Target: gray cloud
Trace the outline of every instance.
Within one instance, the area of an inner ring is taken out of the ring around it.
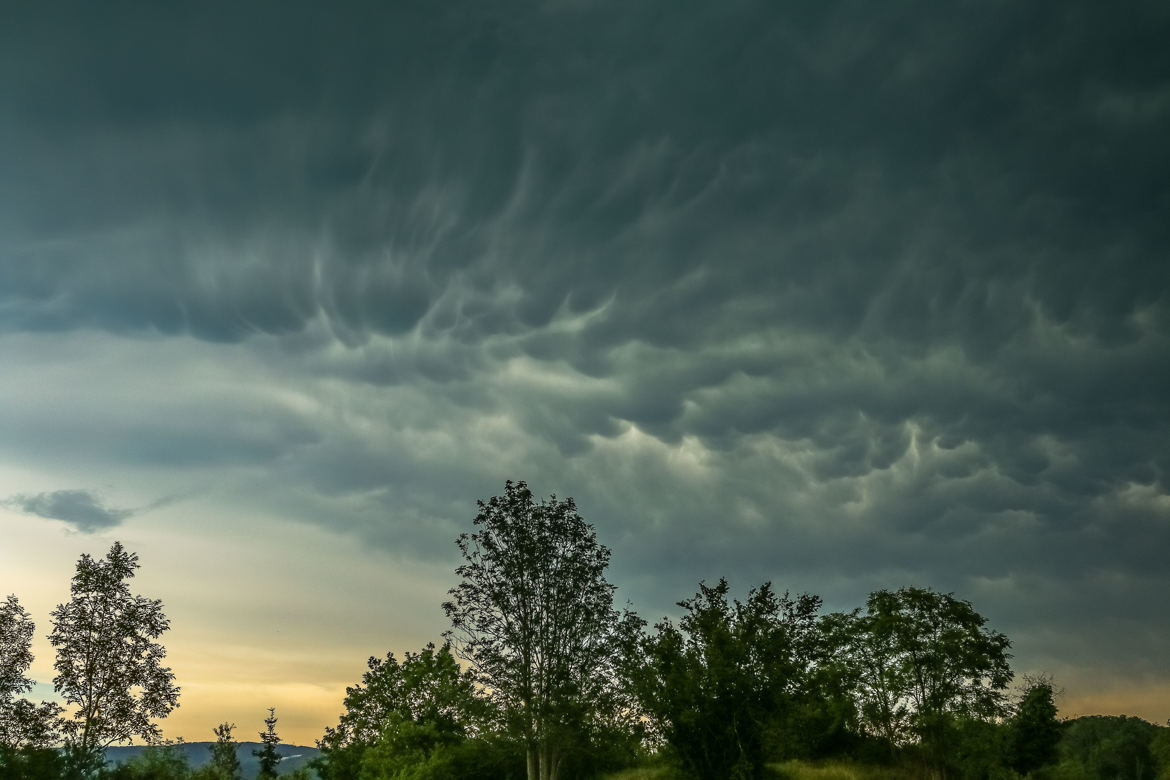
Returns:
[[[127,18],[77,5],[71,25],[30,10],[1,29],[0,101],[0,257],[0,345],[6,365],[0,447],[9,459],[167,479],[177,490],[193,473],[242,505],[258,504],[413,557],[451,557],[450,539],[505,478],[526,478],[536,491],[572,495],[615,547],[615,577],[652,612],[667,609],[702,577],[768,578],[852,606],[871,588],[917,582],[967,593],[1041,657],[1075,633],[1078,621],[1136,620],[1170,634],[1157,551],[1170,548],[1170,404],[1170,228],[1170,56],[1162,42],[1170,23],[1160,3],[1137,3],[1124,16],[1100,4],[947,6],[850,2],[798,9],[747,1],[718,5],[548,4],[538,11],[507,2],[335,12],[282,3],[279,37],[259,10]],[[1122,627],[1124,650],[1101,664],[1153,657],[1147,633]],[[201,56],[198,42],[215,39],[217,57]]]
[[[122,521],[135,514],[134,510],[108,507],[103,504],[98,496],[87,490],[58,490],[34,495],[15,495],[4,502],[26,513],[50,519],[60,520],[85,533],[93,533],[119,525]]]

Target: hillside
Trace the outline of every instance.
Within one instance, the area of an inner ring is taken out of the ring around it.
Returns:
[[[313,759],[319,755],[318,749],[313,747],[279,744],[276,749],[283,759],[278,766],[278,773],[285,774],[306,766]],[[172,746],[186,758],[189,766],[194,769],[201,766],[210,760],[212,742],[185,742]],[[239,742],[237,750],[243,777],[254,777],[258,771],[258,763],[252,751],[261,749],[261,742]],[[144,745],[110,747],[105,751],[108,763],[118,764],[131,760],[149,748]]]

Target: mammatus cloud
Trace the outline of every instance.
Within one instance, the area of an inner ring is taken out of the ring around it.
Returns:
[[[80,489],[45,492],[34,495],[14,495],[4,503],[26,513],[50,519],[60,520],[72,526],[82,533],[93,533],[119,525],[122,521],[135,514],[136,510],[105,506],[97,495],[89,491]]]
[[[175,515],[196,529],[215,517],[247,540],[258,516],[323,528],[385,554],[446,566],[480,499],[521,478],[538,494],[572,495],[615,553],[613,578],[652,617],[707,577],[818,592],[836,607],[856,606],[870,589],[915,584],[957,591],[1017,640],[1023,671],[1055,662],[1124,677],[1166,658],[1170,631],[1164,549],[1170,549],[1170,271],[1165,203],[1170,203],[1170,59],[1164,3],[1035,5],[835,2],[796,9],[760,0],[628,7],[611,0],[544,4],[525,13],[493,0],[416,7],[398,3],[328,14],[295,1],[282,4],[280,37],[260,10],[233,9],[231,31],[204,9],[127,18],[79,2],[71,14],[13,11],[0,34],[0,106],[0,278],[0,467],[68,486],[79,474],[131,497],[160,490],[209,502]],[[93,533],[146,510],[110,508],[88,490],[9,498],[7,505]],[[217,41],[216,57],[194,56],[176,42]],[[1108,626],[1109,643],[1083,640],[1085,626]]]

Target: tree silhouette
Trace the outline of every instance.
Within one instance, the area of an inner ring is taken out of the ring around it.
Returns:
[[[275,729],[275,725],[278,719],[275,715],[275,708],[269,708],[269,717],[265,719],[266,730],[259,733],[262,744],[261,748],[253,751],[253,755],[259,759],[259,772],[257,776],[258,780],[270,780],[277,777],[276,768],[282,758],[276,751],[276,746],[280,743],[280,739]]]
[[[9,595],[0,606],[0,748],[7,750],[48,747],[58,739],[57,717],[62,709],[54,703],[42,702],[39,706],[16,695],[30,691],[34,682],[25,675],[32,662],[31,641],[35,626],[29,614],[21,606],[15,595]]]
[[[655,625],[656,633],[641,642],[646,664],[635,684],[644,709],[660,730],[685,770],[697,778],[759,778],[765,773],[765,728],[783,715],[800,688],[806,665],[805,636],[813,630],[820,600],[807,594],[794,599],[776,595],[769,582],[750,591],[746,601],[728,600],[729,587],[725,578],[712,587],[701,582],[698,594],[677,604],[686,611],[677,627],[668,618]]]
[[[1055,694],[1050,677],[1030,678],[1015,713],[1008,723],[1010,731],[1010,757],[1012,768],[1021,774],[1025,775],[1049,764],[1055,763],[1057,759],[1057,749],[1063,730],[1057,716],[1057,708],[1055,702]]]
[[[67,704],[76,707],[73,717],[62,724],[68,748],[83,763],[95,761],[104,747],[138,736],[151,743],[162,735],[154,719],[164,717],[177,706],[179,691],[170,668],[162,665],[167,651],[157,640],[170,626],[159,601],[131,594],[128,582],[139,567],[137,555],[125,551],[121,544],[115,541],[104,560],[95,560],[85,553],[81,557],[71,584],[71,600],[52,611],[53,627],[49,639],[57,651],[55,688]]]
[[[465,562],[456,571],[462,580],[443,607],[453,626],[447,635],[455,638],[460,654],[469,661],[502,708],[507,729],[526,744],[528,780],[555,780],[567,748],[578,735],[605,676],[602,671],[611,661],[611,638],[617,617],[613,605],[614,588],[603,576],[611,555],[609,549],[598,543],[594,529],[581,518],[572,499],[558,501],[555,495],[537,503],[525,483],[507,481],[504,495],[478,502],[477,532],[462,535],[456,540]]]
[[[937,767],[944,764],[955,717],[989,719],[1006,715],[1005,690],[1012,679],[1008,637],[985,627],[986,619],[977,613],[969,602],[928,589],[907,587],[894,592],[880,590],[869,595],[866,615],[857,617],[859,659],[864,700],[863,708],[879,733],[897,742],[912,736],[920,741],[928,761]]]

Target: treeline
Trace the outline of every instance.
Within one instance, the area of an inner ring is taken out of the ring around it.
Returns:
[[[877,591],[853,611],[828,613],[817,595],[781,593],[765,582],[736,600],[727,581],[698,584],[697,592],[679,602],[680,617],[650,624],[629,608],[618,611],[606,573],[611,555],[570,499],[536,499],[523,482],[508,482],[502,495],[479,502],[473,530],[456,540],[463,560],[443,609],[451,625],[441,641],[398,657],[371,658],[361,681],[346,690],[340,720],[319,739],[314,771],[324,780],[552,780],[597,777],[629,767],[652,767],[656,777],[762,780],[790,761],[847,761],[909,778],[1086,780],[1099,778],[1170,779],[1170,730],[1133,718],[1058,719],[1051,679],[1026,679],[1014,689],[1009,641],[962,599],[921,587]],[[15,698],[28,690],[30,620],[12,596],[0,614],[0,771],[3,777],[81,777],[240,780],[231,723],[217,726],[213,762],[195,771],[178,752],[164,746],[118,768],[103,765],[103,748],[132,738],[158,740],[157,721],[176,705],[178,693],[158,639],[167,626],[158,602],[131,595],[126,584],[138,561],[115,543],[105,561],[79,561],[71,602],[54,611],[53,643],[58,651],[56,689],[72,711]],[[269,711],[259,778],[277,774],[275,713]]]
[[[673,776],[716,780],[765,778],[783,761],[837,759],[886,768],[900,778],[1154,778],[1170,774],[1170,731],[1130,718],[1059,721],[1050,679],[1027,679],[1013,691],[1008,637],[990,628],[969,602],[925,588],[876,591],[855,611],[826,613],[817,595],[781,593],[765,582],[736,600],[726,580],[699,584],[696,594],[679,602],[681,618],[649,624],[630,609],[618,612],[605,573],[611,555],[569,499],[536,500],[525,484],[508,482],[503,494],[480,503],[474,531],[456,540],[464,560],[444,610],[452,625],[442,644],[397,658],[373,659],[360,684],[348,689],[340,722],[322,738],[319,771],[325,780],[526,778],[533,780],[591,777],[625,767],[657,764]]]

